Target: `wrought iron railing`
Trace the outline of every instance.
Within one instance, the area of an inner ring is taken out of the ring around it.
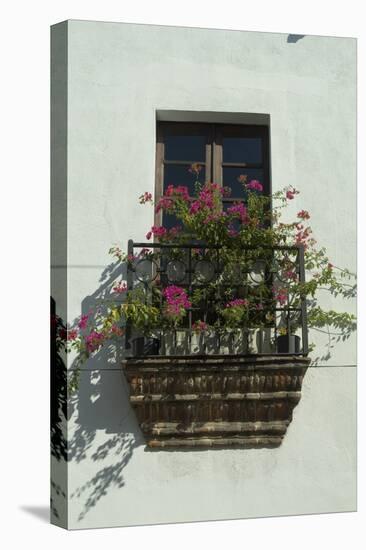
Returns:
[[[235,253],[220,246],[205,245],[201,243],[176,244],[172,243],[142,243],[129,240],[128,246],[127,289],[131,290],[140,287],[145,295],[145,302],[157,306],[161,311],[164,306],[163,289],[173,284],[185,289],[188,297],[195,304],[188,308],[183,324],[178,328],[171,327],[158,330],[160,339],[165,343],[160,350],[163,355],[192,353],[192,340],[200,353],[230,353],[249,355],[253,353],[270,354],[279,353],[279,335],[296,336],[298,345],[283,354],[308,355],[308,335],[305,293],[300,292],[301,285],[305,283],[304,246],[245,247]],[[229,300],[246,300],[250,303],[245,317],[237,327],[224,328],[221,312],[226,307]],[[193,328],[199,319],[212,328],[198,336]],[[126,338],[126,347],[130,348],[131,328],[127,323]],[[236,337],[238,345],[232,345]],[[183,349],[179,344],[184,340]]]

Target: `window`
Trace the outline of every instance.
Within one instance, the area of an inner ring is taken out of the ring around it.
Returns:
[[[195,176],[188,171],[192,163],[197,163],[201,166],[200,179],[201,183],[211,181],[230,188],[231,192],[230,198],[223,198],[223,208],[227,208],[234,201],[246,199],[245,190],[238,180],[239,175],[247,175],[249,181],[253,179],[259,180],[264,187],[264,193],[269,194],[270,190],[269,171],[269,154],[268,127],[261,125],[247,125],[225,124],[171,122],[157,122],[156,178],[155,199],[159,200],[169,184],[187,186],[189,191],[193,196]],[[174,217],[160,212],[155,216],[155,224],[170,228],[176,224]]]

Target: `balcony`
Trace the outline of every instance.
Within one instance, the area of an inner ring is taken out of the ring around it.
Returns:
[[[275,447],[280,445],[292,418],[293,410],[300,400],[302,381],[309,363],[305,298],[301,296],[301,285],[305,282],[304,251],[301,246],[282,246],[267,248],[243,248],[228,255],[224,248],[192,242],[187,244],[137,243],[129,241],[128,253],[129,257],[127,278],[129,290],[138,288],[145,303],[164,311],[164,289],[175,285],[184,290],[189,306],[179,322],[153,327],[144,346],[135,346],[138,337],[130,325],[126,331],[126,359],[123,364],[130,387],[130,400],[149,448]],[[151,337],[157,345],[151,348]]]

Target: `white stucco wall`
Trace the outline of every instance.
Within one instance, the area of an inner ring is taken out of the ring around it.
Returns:
[[[67,176],[57,186],[67,186],[66,210],[67,214],[67,318],[69,322],[87,309],[102,286],[101,273],[110,262],[107,249],[116,242],[125,247],[128,239],[143,240],[147,229],[153,224],[153,210],[139,206],[137,197],[146,191],[154,192],[155,162],[155,128],[157,116],[169,119],[232,121],[251,113],[270,115],[272,190],[291,184],[302,192],[295,204],[290,204],[289,215],[303,208],[311,211],[314,236],[327,249],[333,264],[355,270],[356,214],[356,87],[356,43],[354,39],[306,36],[292,43],[285,34],[228,31],[79,21],[69,21],[53,28],[54,34],[67,30]],[[311,338],[317,342],[314,364],[305,377],[303,396],[282,446],[278,449],[177,452],[146,452],[135,417],[128,403],[127,389],[118,366],[106,358],[85,365],[81,378],[79,395],[72,398],[71,417],[68,428],[71,459],[68,465],[68,528],[78,528],[354,510],[356,506],[355,408],[356,388],[355,336],[333,346],[329,360],[320,359],[326,352],[327,336],[319,333]],[[324,306],[354,312],[355,303],[335,301],[324,295]],[[53,290],[57,300],[57,276]]]

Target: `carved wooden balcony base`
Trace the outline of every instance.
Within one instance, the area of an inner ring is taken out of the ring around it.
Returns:
[[[264,447],[276,447],[280,445],[292,418],[293,410],[301,398],[302,380],[311,359],[305,357],[284,355],[278,356],[259,355],[253,356],[207,355],[203,356],[155,356],[127,359],[123,364],[130,387],[130,402],[135,410],[140,427],[150,448],[173,448]]]

